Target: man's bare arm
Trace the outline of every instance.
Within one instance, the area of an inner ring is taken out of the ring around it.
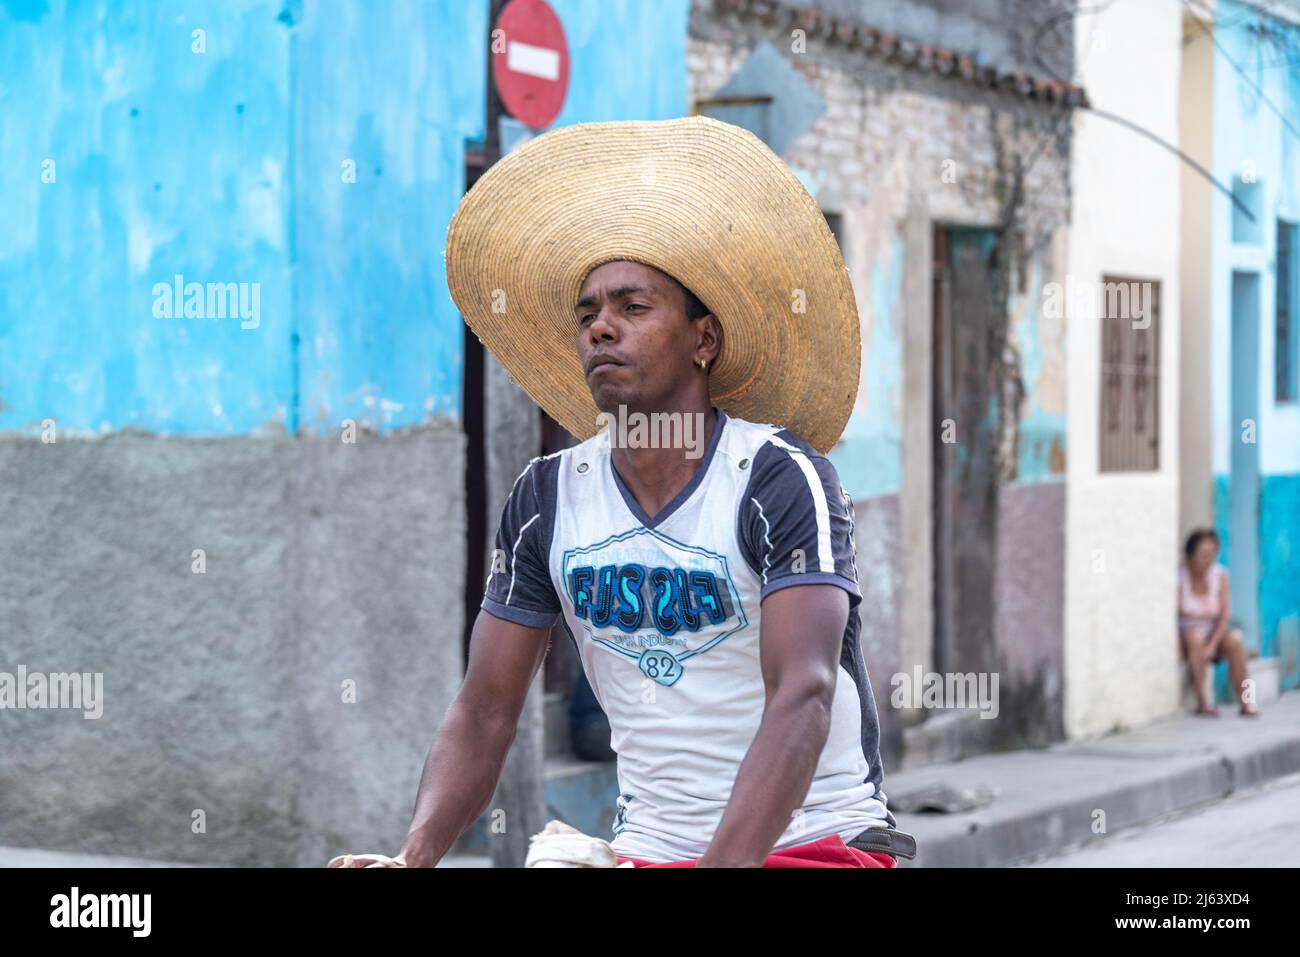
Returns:
[[[461,687],[438,728],[423,770],[411,826],[398,856],[409,866],[434,866],[458,839],[489,806],[517,727],[530,685],[545,656],[550,629],[517,625],[480,610],[471,637],[467,672]]]
[[[767,699],[759,729],[741,765],[728,804],[713,840],[696,866],[760,867],[806,797],[829,732],[832,706],[849,603],[848,593],[835,585],[808,585],[787,587],[771,594],[762,604],[760,654]]]

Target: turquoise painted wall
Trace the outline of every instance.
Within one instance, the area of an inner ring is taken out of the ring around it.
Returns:
[[[1300,476],[1263,476],[1260,491],[1260,515],[1258,532],[1260,543],[1260,575],[1257,583],[1261,636],[1259,651],[1263,657],[1280,657],[1283,661],[1283,688],[1300,686],[1300,647],[1296,647],[1300,626]],[[1229,556],[1230,527],[1228,505],[1230,480],[1226,475],[1215,476],[1214,500],[1216,529],[1221,539],[1220,560],[1231,569]]]
[[[1261,625],[1266,638],[1265,653],[1280,656],[1287,665],[1283,678],[1287,687],[1295,687],[1300,681],[1300,675],[1296,674],[1297,655],[1295,631],[1300,615],[1300,475],[1282,476],[1263,476],[1261,491],[1260,522],[1260,573],[1259,594]],[[1285,635],[1281,626],[1288,619],[1293,620]]]
[[[269,0],[192,0],[170,4],[4,0],[0,7],[0,137],[7,163],[0,167],[0,199],[10,224],[0,242],[0,429],[34,433],[47,418],[72,433],[137,428],[165,434],[238,434],[353,418],[381,429],[460,412],[460,324],[442,279],[441,242],[464,183],[463,140],[483,135],[486,6],[457,0],[379,4]],[[193,283],[244,283],[246,310],[241,317],[169,316],[158,305],[177,275]],[[347,160],[355,161],[355,184],[342,181]]]
[[[446,288],[443,251],[447,226],[465,190],[465,141],[483,138],[485,120],[487,4],[450,0],[432,4],[322,0],[306,4],[294,37],[295,265],[301,423],[322,431],[348,418],[383,429],[420,424],[434,416],[461,416],[463,324]],[[355,165],[355,182],[345,182],[348,162]]]
[[[1253,239],[1233,233],[1233,211],[1226,197],[1213,197],[1211,247],[1212,265],[1212,408],[1216,421],[1214,455],[1216,526],[1223,540],[1221,559],[1228,565],[1230,524],[1228,511],[1233,443],[1241,441],[1241,425],[1232,421],[1232,275],[1234,270],[1259,276],[1259,339],[1254,383],[1258,407],[1257,440],[1261,475],[1257,532],[1259,573],[1255,588],[1259,609],[1260,653],[1292,662],[1283,675],[1283,687],[1295,687],[1300,681],[1294,666],[1293,630],[1300,619],[1300,444],[1300,403],[1276,401],[1274,370],[1275,354],[1276,220],[1300,221],[1300,144],[1260,96],[1258,86],[1270,102],[1293,118],[1300,115],[1300,27],[1260,15],[1256,10],[1232,0],[1221,0],[1216,13],[1216,36],[1222,49],[1214,52],[1213,170],[1221,183],[1248,175],[1254,177],[1257,223]]]
[[[827,456],[835,467],[845,490],[857,501],[897,493],[901,487],[902,445],[901,437],[903,356],[899,302],[902,284],[904,246],[901,239],[895,239],[887,254],[873,262],[869,280],[869,291],[874,319],[869,340],[862,343],[862,393],[838,443]]]
[[[86,2],[5,2],[0,3],[0,199],[5,222],[0,245],[0,430],[31,430],[49,416],[63,429],[105,431],[133,427],[162,432],[241,432],[286,415],[292,390],[288,180],[290,176],[290,37],[275,3],[264,0],[175,4]],[[260,322],[257,329],[240,329],[240,322],[154,318],[152,287],[178,274],[199,282],[260,282]],[[194,29],[205,30],[206,53],[192,53]]]
[[[50,2],[0,3],[0,138],[8,161],[0,169],[0,194],[13,226],[0,241],[0,429],[32,432],[48,417],[65,430],[104,432],[133,427],[166,434],[244,434],[264,427],[358,419],[379,428],[415,423],[435,414],[459,415],[461,323],[446,293],[438,251],[463,185],[463,141],[481,133],[484,93],[486,6],[458,1],[385,3],[231,0]],[[178,274],[187,282],[248,284],[244,318],[164,317],[155,305]],[[356,161],[356,184],[344,184],[342,163]],[[53,160],[54,181],[42,182],[45,160]]]
[[[1259,344],[1255,358],[1260,472],[1265,475],[1300,475],[1300,402],[1277,402],[1275,389],[1276,221],[1300,222],[1300,143],[1269,104],[1293,117],[1300,116],[1300,27],[1270,18],[1232,0],[1223,0],[1216,15],[1218,48],[1213,53],[1213,173],[1224,184],[1253,179],[1242,184],[1254,198],[1254,237],[1234,235],[1234,207],[1226,197],[1214,193],[1211,202],[1212,317],[1211,384],[1213,409],[1216,420],[1213,467],[1216,474],[1230,473],[1232,445],[1241,437],[1240,423],[1231,422],[1232,371],[1232,273],[1236,271],[1259,277]]]
[[[1045,383],[1045,374],[1065,375],[1065,369],[1048,373],[1044,336],[1043,297],[1035,294],[1018,294],[1013,291],[1010,301],[1010,311],[1013,316],[1023,311],[1018,321],[1011,322],[1007,336],[1019,359],[1019,372],[1025,391],[1019,414],[1019,436],[1015,484],[1034,484],[1064,481],[1067,444],[1067,422],[1064,410],[1057,410],[1044,401],[1041,390]],[[1035,258],[1025,266],[1029,273],[1027,290],[1041,290],[1044,285],[1042,260]],[[1064,382],[1054,384],[1060,392],[1064,392]],[[1065,349],[1065,343],[1061,342],[1056,348]]]
[[[554,126],[585,122],[639,119],[671,119],[685,115],[687,108],[687,71],[685,55],[690,0],[548,0],[564,27],[569,47],[571,69],[568,95]]]

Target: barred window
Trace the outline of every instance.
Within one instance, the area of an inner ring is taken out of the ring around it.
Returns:
[[[1099,312],[1101,316],[1100,471],[1156,470],[1159,466],[1159,374],[1160,282],[1108,276],[1103,278]]]

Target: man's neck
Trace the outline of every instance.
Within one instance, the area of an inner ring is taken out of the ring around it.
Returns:
[[[704,461],[718,425],[719,417],[711,406],[705,410],[697,409],[676,413],[673,433],[683,440],[669,444],[628,446],[636,440],[631,435],[637,413],[625,412],[628,436],[611,435],[611,457],[619,476],[648,516],[654,516],[689,484]],[[657,437],[652,430],[652,414],[662,414],[665,410],[654,413],[643,413],[644,441],[654,442]],[[622,424],[617,417],[610,426],[610,430],[618,430]]]

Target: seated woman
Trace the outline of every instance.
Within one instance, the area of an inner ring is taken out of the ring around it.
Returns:
[[[1247,657],[1240,628],[1230,628],[1230,592],[1227,568],[1218,561],[1220,543],[1216,531],[1207,528],[1193,530],[1185,544],[1185,561],[1179,571],[1179,623],[1180,641],[1189,665],[1192,680],[1198,699],[1197,715],[1218,716],[1218,710],[1204,694],[1206,667],[1226,657],[1229,663],[1230,681],[1241,699],[1240,716],[1256,717],[1260,713],[1244,699]]]

